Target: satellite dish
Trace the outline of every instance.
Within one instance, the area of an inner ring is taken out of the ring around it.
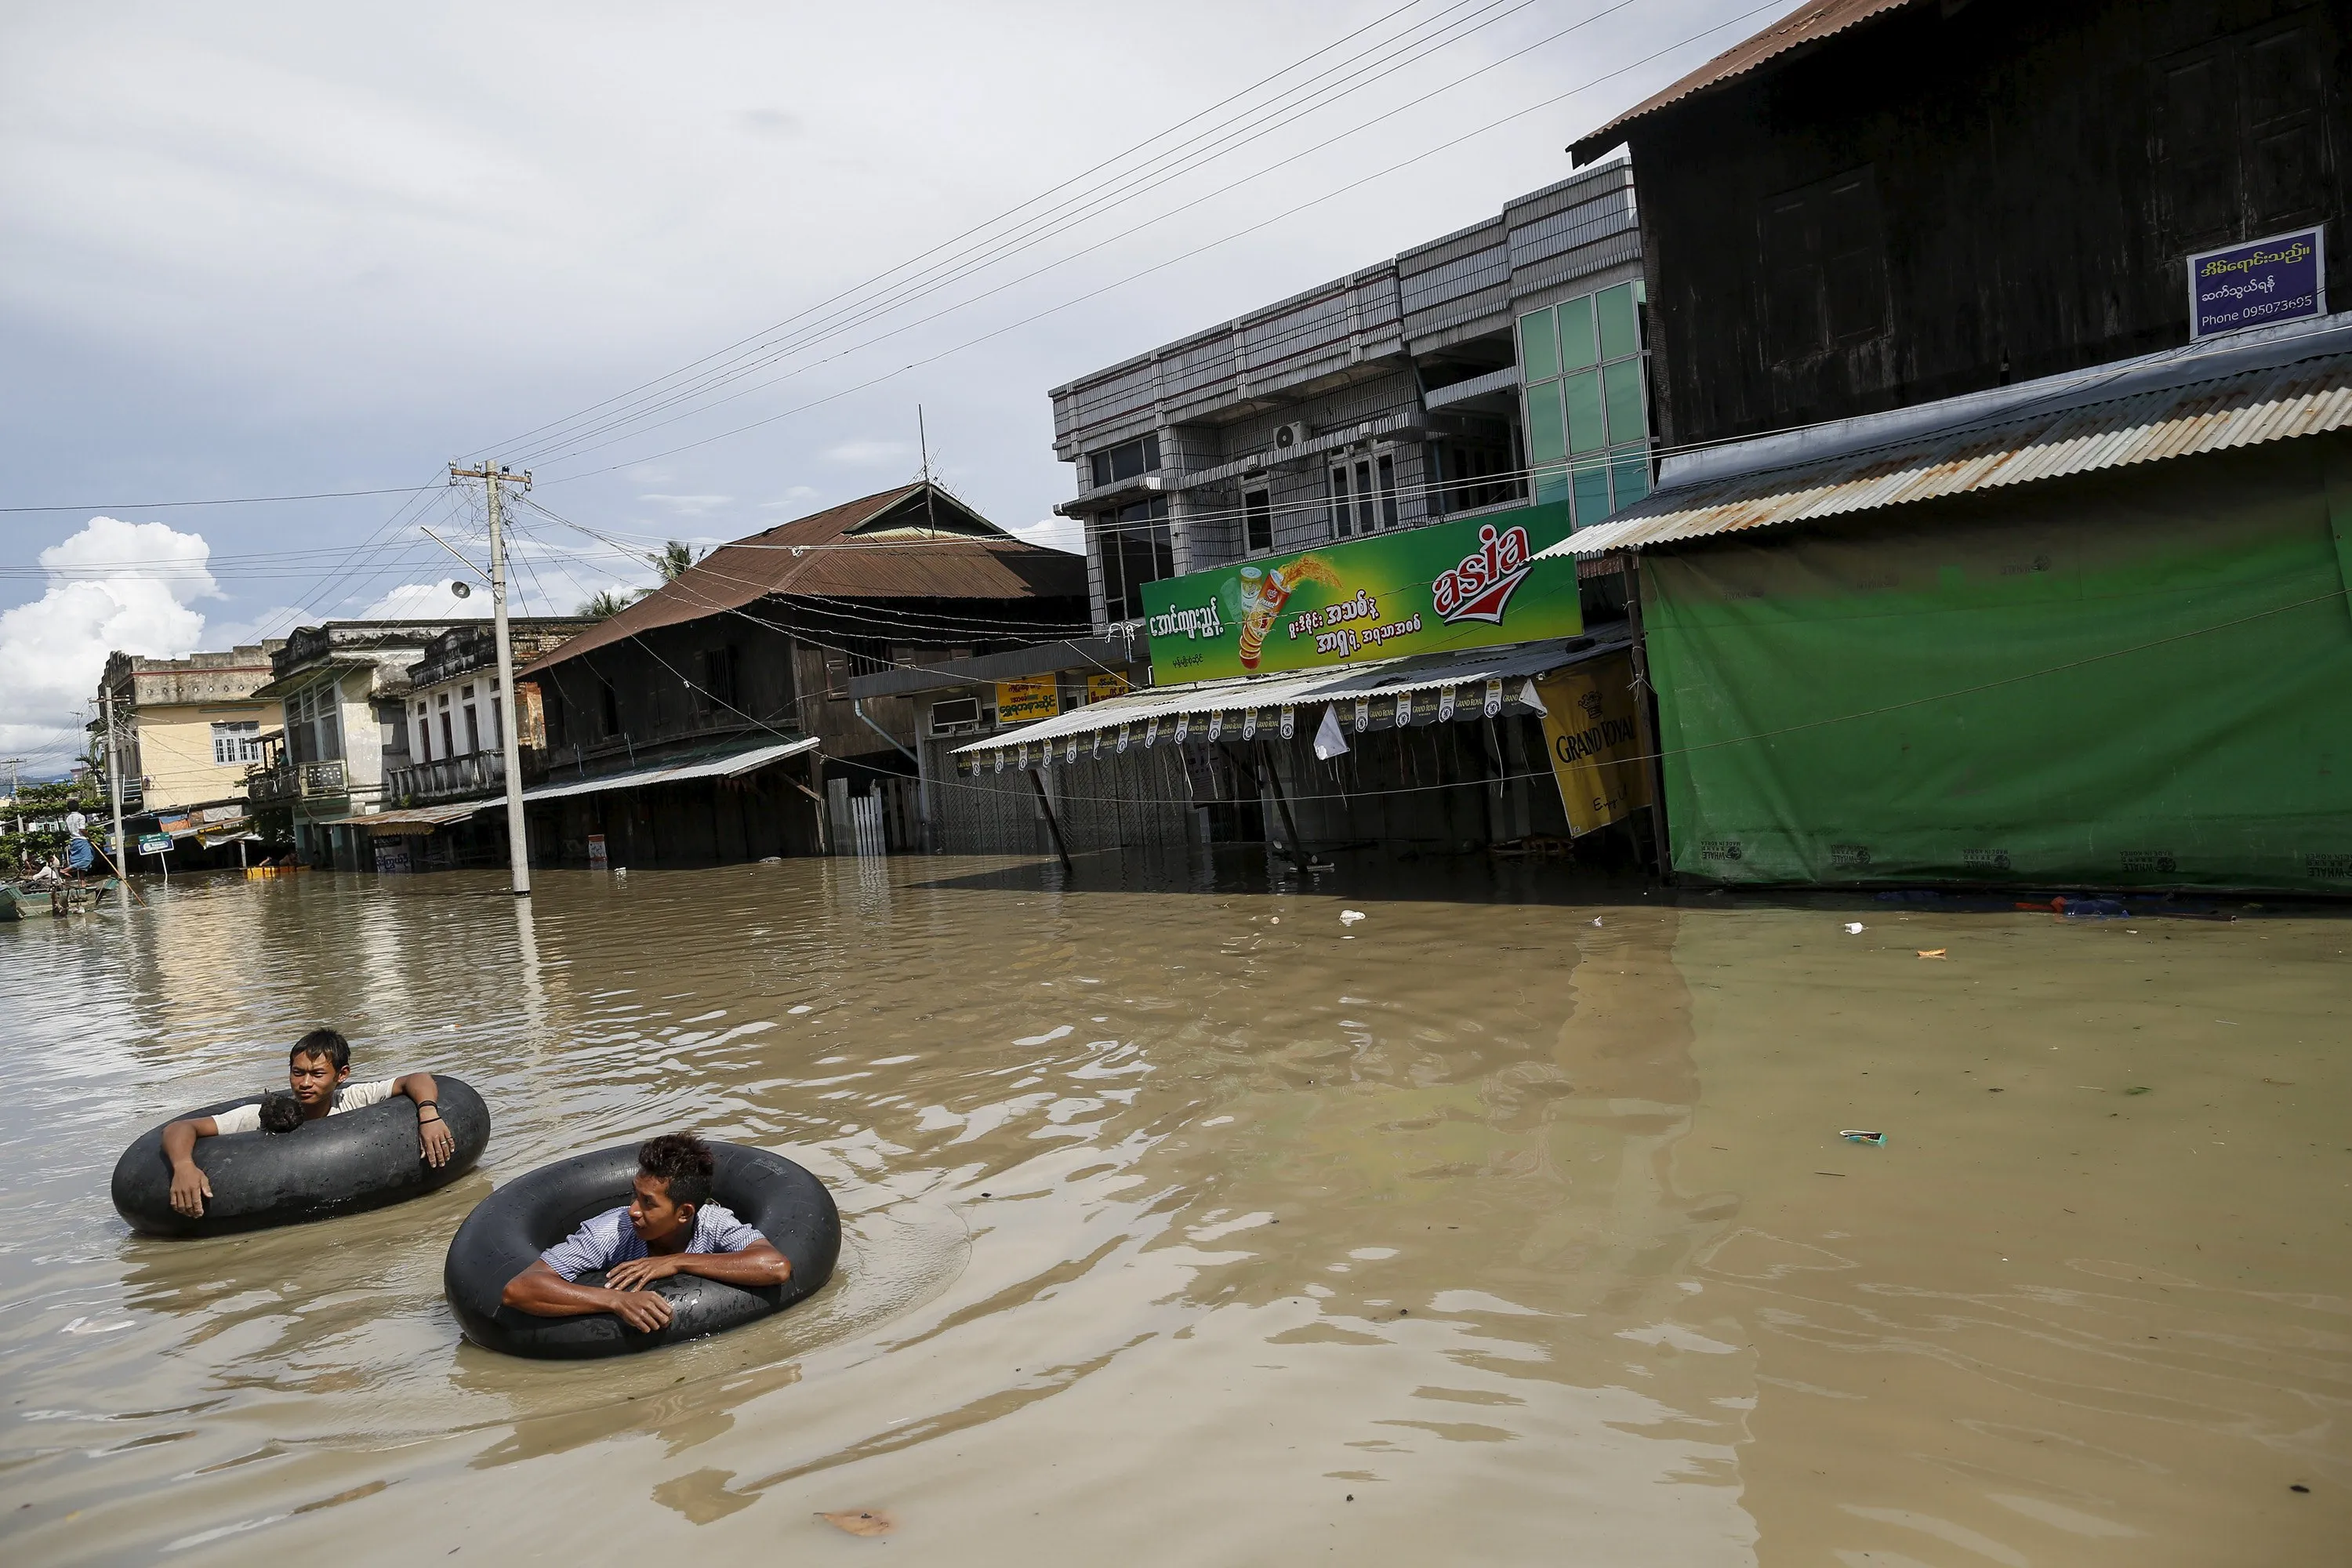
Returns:
[[[472,591],[469,584],[462,580],[453,580],[449,586],[454,596],[460,599],[467,598]]]

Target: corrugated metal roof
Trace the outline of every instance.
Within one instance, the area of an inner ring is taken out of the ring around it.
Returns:
[[[1019,600],[1085,596],[1085,557],[1024,542],[1004,532],[941,489],[934,489],[926,505],[920,482],[856,500],[716,549],[677,577],[517,672],[526,677],[646,631],[740,608],[770,595],[801,595],[866,601],[911,599]],[[964,536],[922,537],[916,531],[931,514],[949,528],[971,531]]]
[[[1631,123],[1670,105],[1718,87],[1781,55],[1843,31],[1862,22],[1925,0],[1813,0],[1714,58],[1655,95],[1573,142],[1570,150],[1580,165],[1624,141],[1623,132]]]
[[[2160,367],[2139,362],[2110,377],[2050,378],[2074,383],[2072,394],[2055,394],[1904,440],[1748,472],[1723,474],[1663,490],[1632,510],[1547,548],[1538,556],[1582,555],[1837,516],[2103,469],[2242,447],[2352,426],[2352,322],[2300,339],[2311,351],[2284,363],[2244,366],[2247,358],[2274,357],[2298,341],[2267,343],[2252,353],[2216,353],[2173,366],[2190,374],[2167,385]],[[1717,468],[1730,448],[1708,455]]]
[[[528,803],[709,777],[737,776],[814,749],[819,743],[818,737],[807,736],[720,755],[637,769],[625,773],[544,784],[525,790],[523,799]],[[476,803],[475,810],[500,805],[503,797]]]
[[[1519,679],[1617,650],[1630,641],[1622,627],[1612,627],[1588,637],[1387,660],[1378,664],[1296,675],[1234,679],[1158,689],[1101,701],[959,747],[955,754],[983,753],[1095,732],[1160,718],[1346,701],[1386,694],[1481,684],[1489,679]]]
[[[487,807],[503,804],[503,795],[489,799],[480,799],[439,805],[389,810],[369,814],[354,814],[317,824],[323,826],[355,826],[375,834],[422,835],[471,816]]]

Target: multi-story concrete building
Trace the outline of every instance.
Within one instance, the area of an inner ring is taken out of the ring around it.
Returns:
[[[280,725],[279,703],[256,695],[271,679],[271,658],[283,643],[274,640],[217,652],[199,652],[175,659],[116,652],[110,654],[101,680],[101,705],[110,692],[117,735],[121,738],[123,805],[126,812],[229,805],[245,796],[247,768],[259,758],[259,737]],[[105,722],[102,717],[92,722],[91,732],[104,744]]]
[[[254,694],[283,703],[283,733],[262,736],[261,764],[248,776],[249,797],[257,814],[284,812],[297,851],[307,864],[346,870],[366,869],[358,817],[381,809],[386,775],[409,765],[405,700],[411,689],[409,670],[431,641],[452,626],[450,622],[345,621],[297,628],[272,658],[272,679]]]
[[[1572,494],[1580,528],[1648,494],[1651,468],[1642,342],[1643,262],[1631,175],[1623,163],[1601,166],[1510,203],[1500,215],[1385,261],[1055,388],[1055,454],[1077,468],[1078,495],[1056,510],[1084,521],[1096,630],[1130,626],[1141,616],[1141,584],[1258,555]]]

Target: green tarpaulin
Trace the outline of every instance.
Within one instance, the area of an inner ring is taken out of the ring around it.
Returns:
[[[2345,595],[2352,516],[2330,516],[2329,463],[2343,509],[2352,447],[2318,437],[1868,513],[1841,527],[1764,529],[1651,552],[1643,558],[1643,618],[1659,705],[1674,863],[1679,872],[1726,882],[1861,884],[1946,882],[2048,887],[2201,888],[2352,893],[2352,612]]]

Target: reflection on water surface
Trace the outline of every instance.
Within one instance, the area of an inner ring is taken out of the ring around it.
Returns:
[[[489,877],[177,882],[150,915],[0,928],[0,995],[13,1022],[0,1117],[11,1175],[0,1258],[0,1524],[16,1562],[219,1561],[314,1551],[382,1562],[512,1552],[873,1550],[817,1516],[875,1510],[918,1560],[1285,1563],[1336,1550],[1371,1561],[2088,1563],[2325,1560],[2352,1531],[2344,1401],[2352,1390],[2352,1137],[2343,1133],[2346,921],[2318,916],[2074,925],[2044,916],[1642,898],[1519,900],[1463,868],[1288,892],[1201,880],[1118,889],[1097,862],[1067,891],[1051,868],[911,859],[548,879],[521,910]],[[550,1158],[679,1124],[791,1152],[835,1184],[847,1237],[837,1280],[784,1318],[671,1352],[582,1366],[510,1362],[461,1343],[438,1289],[446,1237],[492,1185]],[[167,1113],[267,1083],[286,1041],[318,1020],[345,1027],[366,1071],[446,1068],[483,1089],[498,1124],[478,1172],[417,1204],[315,1226],[188,1244],[131,1238],[105,1203],[119,1147]],[[1885,1130],[1884,1149],[1840,1142],[1845,1127]]]

